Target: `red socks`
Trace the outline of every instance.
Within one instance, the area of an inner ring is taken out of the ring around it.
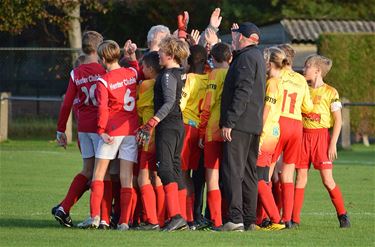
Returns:
[[[90,205],[90,213],[91,217],[100,216],[100,212],[101,202],[103,197],[104,191],[104,183],[103,181],[95,180],[97,181],[92,181],[91,186]]]
[[[119,223],[120,224],[124,223],[129,224],[130,214],[131,216],[132,204],[132,199],[133,191],[132,193],[133,188],[130,188],[125,187],[121,188],[121,212],[120,216]]]
[[[178,191],[179,203],[180,213],[182,217],[186,220],[187,220],[187,189],[183,189]]]
[[[156,199],[154,190],[151,184],[147,184],[147,185],[142,186],[140,190],[141,190],[142,199],[143,207],[145,211],[147,218],[147,222],[153,224],[158,224],[158,220],[156,210]]]
[[[186,216],[187,222],[193,222],[194,220],[194,206],[195,194],[193,193],[186,197]]]
[[[172,182],[165,186],[164,185],[165,192],[165,196],[166,198],[168,215],[169,217],[173,217],[180,213],[179,196],[178,190],[178,186],[176,182]]]
[[[218,227],[222,225],[221,203],[221,194],[220,190],[212,190],[207,192],[207,199],[210,212],[211,219],[214,224],[215,227]]]
[[[282,182],[278,181],[272,184],[272,191],[276,205],[277,205],[279,212],[280,215],[281,213],[283,203],[282,198],[282,188],[281,183]]]
[[[83,175],[79,173],[74,178],[72,182],[65,198],[61,204],[61,208],[62,206],[64,210],[67,214],[69,212],[71,208],[78,200],[88,188],[87,183],[88,183],[88,179]]]
[[[329,191],[327,187],[327,189],[331,198],[331,200],[336,209],[337,214],[340,215],[345,214],[346,212],[344,205],[344,202],[341,191],[338,185],[336,185],[336,187],[330,191]]]
[[[304,198],[304,188],[295,188],[293,211],[292,218],[293,222],[298,223],[299,225],[300,221],[300,216],[303,204]]]
[[[284,222],[292,221],[291,220],[293,208],[294,196],[294,183],[282,183],[282,188],[283,208],[283,214],[282,218]]]
[[[160,227],[164,227],[166,209],[165,196],[165,194],[163,186],[162,185],[160,186],[154,187],[155,192],[156,196],[157,214],[158,220]]]
[[[105,221],[108,225],[110,222],[110,217],[112,209],[112,182],[109,180],[105,180],[104,183],[104,192],[103,197],[101,203],[101,220]]]
[[[273,223],[279,223],[281,218],[276,205],[270,188],[264,180],[260,180],[262,181],[258,181],[258,191],[259,199],[261,200],[261,204],[264,208],[270,219]]]

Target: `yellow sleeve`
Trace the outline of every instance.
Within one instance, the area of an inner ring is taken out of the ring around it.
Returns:
[[[308,113],[312,111],[314,106],[311,98],[309,89],[307,83],[306,83],[305,87],[305,91],[302,103],[301,109],[302,113]]]
[[[180,104],[181,111],[185,111],[183,110],[185,109],[190,96],[190,84],[189,75],[186,80],[185,85],[182,90],[182,92]]]

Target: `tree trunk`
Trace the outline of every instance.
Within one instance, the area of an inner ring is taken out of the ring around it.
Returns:
[[[80,4],[77,0],[77,4],[73,9],[65,10],[66,14],[71,17],[70,20],[70,27],[68,31],[68,39],[69,37],[70,48],[75,49],[81,49],[82,47],[82,36],[81,32],[80,15]],[[79,50],[72,52],[72,65],[74,65],[75,60],[78,58],[79,54]]]

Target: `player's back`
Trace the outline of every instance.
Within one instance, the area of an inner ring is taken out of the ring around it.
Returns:
[[[185,85],[182,91],[182,96],[180,105],[183,116],[184,123],[197,127],[198,127],[200,121],[199,117],[203,101],[205,95],[205,91],[207,87],[208,79],[208,74],[199,74],[189,73],[186,80]]]
[[[207,103],[211,107],[210,111],[210,115],[208,120],[206,136],[206,141],[215,141],[222,140],[219,124],[220,119],[221,99],[223,88],[224,82],[228,69],[229,68],[219,68],[211,71],[208,82],[206,96],[205,100],[205,104]]]
[[[105,69],[98,63],[90,63],[88,64],[82,64],[76,68],[71,71],[70,76],[70,82],[68,83],[73,83],[76,91],[76,96],[74,100],[74,107],[76,110],[77,121],[78,127],[78,131],[83,132],[96,132],[97,114],[98,107],[96,96],[96,90],[97,86],[98,78],[105,74]]]
[[[302,112],[309,112],[312,110],[313,106],[310,95],[307,83],[304,77],[300,74],[292,70],[288,69],[282,69],[281,74],[283,90],[283,94],[282,109],[281,116],[297,120],[302,120]]]
[[[155,79],[149,79],[147,80],[143,80],[139,85],[138,89],[137,108],[138,115],[142,120],[142,124],[145,124],[150,118],[154,116],[154,91]]]
[[[137,73],[135,69],[131,68],[119,68],[110,71],[99,79],[100,81],[100,90],[98,91],[99,107],[99,115],[106,115],[108,110],[106,129],[107,133],[111,135],[134,135],[134,131],[138,128],[138,117],[136,109],[136,89]],[[107,97],[103,97],[103,93],[108,95]]]

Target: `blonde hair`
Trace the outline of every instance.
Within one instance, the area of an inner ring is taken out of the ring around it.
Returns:
[[[178,64],[182,65],[185,59],[186,60],[190,54],[189,47],[187,43],[175,37],[171,36],[166,36],[168,37],[163,38],[160,43],[159,46],[161,51],[168,55],[173,57],[173,58]]]
[[[275,64],[276,68],[280,69],[287,65],[289,65],[288,62],[287,56],[286,56],[285,52],[277,47],[273,46],[274,47],[265,48],[263,54],[264,54],[264,58],[267,64],[271,62]]]
[[[322,78],[324,78],[330,70],[332,66],[332,60],[323,56],[319,55],[311,55],[306,59],[305,64],[306,65],[311,65],[316,67],[320,69],[321,71]]]
[[[88,55],[97,51],[99,44],[103,42],[103,36],[99,33],[95,31],[87,31],[83,33],[82,40],[82,52]]]
[[[294,58],[296,53],[295,51],[290,44],[281,44],[276,47],[284,51],[287,58],[288,64],[286,65],[292,66]]]
[[[115,41],[111,40],[105,40],[99,45],[98,50],[98,54],[101,59],[103,59],[104,58],[107,63],[112,63],[117,62],[120,58],[120,48],[118,44]]]

